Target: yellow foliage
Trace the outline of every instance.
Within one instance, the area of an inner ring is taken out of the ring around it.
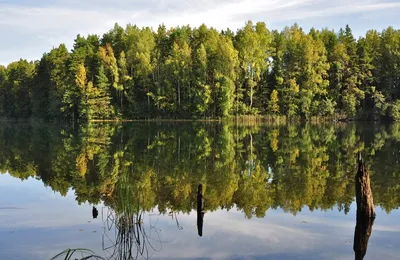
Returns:
[[[279,140],[278,141],[279,133],[279,129],[275,129],[270,132],[270,146],[273,152],[276,152],[278,150],[278,146]]]
[[[80,153],[76,160],[76,166],[78,169],[78,173],[79,171],[80,176],[84,177],[87,171],[87,161],[86,154],[84,153]]]
[[[270,99],[269,106],[270,112],[275,113],[279,113],[280,108],[279,107],[278,101],[279,101],[278,95],[278,91],[275,89],[274,89],[271,94]]]
[[[84,89],[86,85],[87,81],[86,70],[83,64],[79,64],[79,65],[76,72],[75,82],[78,87],[82,89]]]

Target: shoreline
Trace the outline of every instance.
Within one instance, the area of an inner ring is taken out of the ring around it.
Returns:
[[[151,122],[155,123],[160,122],[174,122],[178,123],[193,122],[218,123],[244,123],[242,124],[251,123],[280,123],[284,124],[303,123],[334,123],[332,124],[341,123],[374,123],[387,124],[396,123],[396,121],[384,120],[353,119],[336,118],[328,117],[330,118],[322,117],[314,117],[307,120],[299,118],[294,118],[288,119],[284,116],[237,116],[239,117],[216,118],[193,119],[181,118],[161,118],[139,119],[96,119],[85,121],[81,121],[47,120],[32,118],[0,118],[0,123],[55,123],[53,124],[64,123],[80,124],[91,123],[120,123],[143,122]]]

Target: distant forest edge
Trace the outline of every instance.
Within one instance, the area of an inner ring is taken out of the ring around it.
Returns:
[[[328,29],[317,30],[312,28],[307,34],[296,24],[281,31],[270,31],[262,21],[255,24],[250,21],[235,33],[229,29],[218,31],[205,25],[193,29],[188,26],[167,29],[163,24],[155,31],[148,27],[142,28],[128,24],[125,29],[117,24],[101,37],[97,35],[77,36],[71,52],[63,44],[47,53],[38,61],[30,62],[21,59],[6,66],[0,66],[0,118],[37,118],[47,120],[83,120],[178,118],[191,119],[214,118],[227,118],[239,115],[278,117],[309,120],[313,117],[337,117],[349,119],[388,120],[400,120],[400,31],[390,27],[380,32],[369,30],[365,36],[356,40],[349,26],[336,32]]]

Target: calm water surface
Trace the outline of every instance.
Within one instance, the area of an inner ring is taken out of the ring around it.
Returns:
[[[368,243],[366,259],[400,259],[400,130],[400,125],[356,125],[352,124],[300,125],[230,125],[198,123],[170,123],[94,124],[79,127],[39,124],[18,124],[2,123],[0,130],[0,259],[50,259],[67,249],[83,248],[92,251],[76,251],[72,260],[94,254],[105,259],[354,259],[353,243],[356,220],[355,190],[356,154],[362,152],[370,173],[373,196],[377,214]],[[197,195],[200,183],[202,187],[202,199]],[[57,257],[64,260],[65,254]]]

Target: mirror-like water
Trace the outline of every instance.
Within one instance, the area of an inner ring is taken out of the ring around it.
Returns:
[[[95,255],[102,259],[348,259],[354,259],[353,243],[356,223],[355,176],[357,169],[356,154],[361,151],[370,175],[372,192],[377,214],[369,239],[366,259],[399,259],[400,251],[400,163],[400,124],[386,126],[346,124],[306,125],[240,125],[201,123],[163,123],[95,124],[79,127],[48,125],[2,123],[0,127],[0,242],[0,259],[49,259],[63,252],[57,259],[64,259],[67,253],[74,253],[72,259]],[[77,248],[86,249],[73,252],[64,250]]]

